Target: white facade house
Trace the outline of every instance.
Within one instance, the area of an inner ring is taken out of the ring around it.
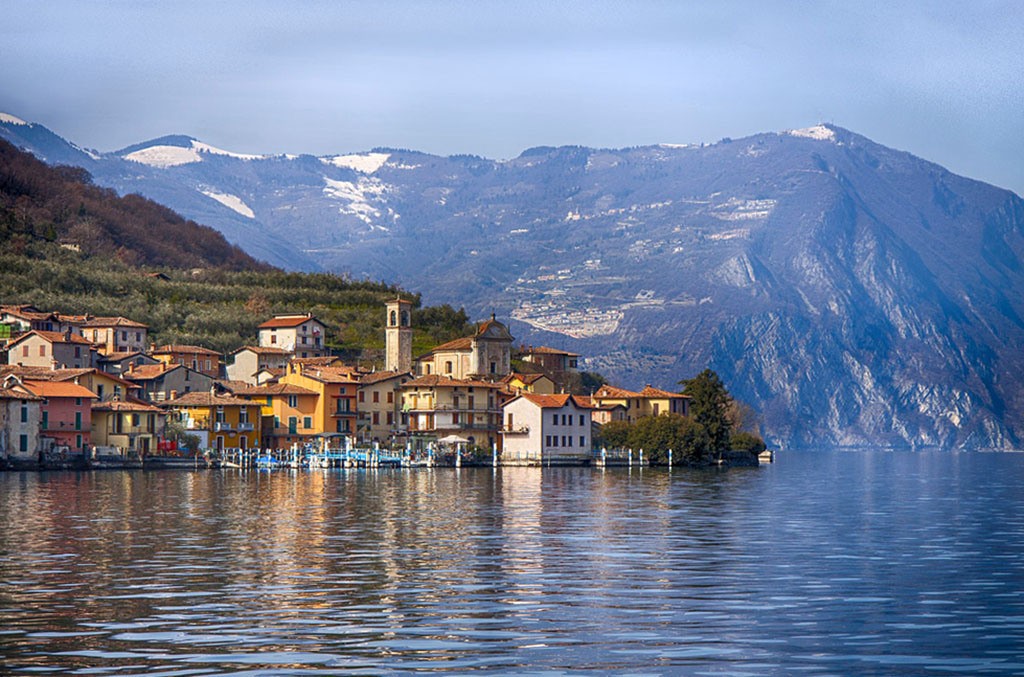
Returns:
[[[562,464],[579,464],[589,459],[592,453],[591,424],[591,410],[581,398],[566,394],[537,394],[524,392],[504,404],[502,408],[503,416],[502,434],[503,438],[502,463],[509,465]]]

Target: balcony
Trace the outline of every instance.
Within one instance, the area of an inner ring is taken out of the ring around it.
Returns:
[[[247,422],[242,422],[237,425],[237,430],[241,432],[248,432],[254,430],[254,424]]]
[[[524,435],[529,434],[530,429],[529,426],[524,425],[516,426],[505,426],[499,427],[498,432],[507,435]]]
[[[214,432],[229,432],[233,430],[232,424],[228,422],[216,422],[214,425]]]

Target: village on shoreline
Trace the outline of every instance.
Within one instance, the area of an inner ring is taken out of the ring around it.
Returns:
[[[515,346],[508,328],[492,315],[469,336],[444,343],[422,355],[412,356],[412,302],[397,297],[383,307],[385,354],[383,370],[364,370],[335,358],[323,341],[328,328],[310,313],[275,315],[258,326],[258,344],[239,347],[227,356],[197,345],[151,345],[146,325],[124,317],[98,317],[42,311],[30,305],[0,305],[0,334],[7,363],[0,367],[0,468],[147,467],[236,459],[296,460],[301,450],[328,458],[330,449],[363,449],[363,460],[382,458],[380,450],[396,450],[390,458],[430,459],[430,463],[526,465],[588,465],[680,462],[669,449],[643,450],[601,448],[601,431],[659,417],[690,417],[691,396],[649,386],[637,392],[602,383],[588,395],[580,395],[579,354],[547,347]],[[726,462],[755,465],[763,444],[752,453],[727,455]]]

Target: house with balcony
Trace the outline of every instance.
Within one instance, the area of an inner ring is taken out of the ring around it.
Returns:
[[[402,411],[408,418],[408,434],[412,437],[433,441],[453,434],[466,439],[468,444],[488,448],[495,444],[501,445],[499,430],[501,423],[502,385],[494,382],[470,379],[454,379],[447,376],[434,374],[422,376],[408,381],[402,385]]]
[[[259,446],[262,435],[260,403],[229,394],[219,394],[209,391],[192,391],[164,402],[162,406],[174,416],[187,433],[199,437],[201,448],[221,450],[228,449],[247,449]]]
[[[32,394],[42,398],[40,429],[40,445],[43,451],[62,449],[72,454],[83,454],[91,443],[91,405],[96,396],[85,387],[72,382],[34,380],[24,379],[23,384]]]
[[[344,367],[311,366],[293,362],[289,364],[285,375],[280,378],[279,382],[299,386],[315,392],[317,396],[317,403],[312,422],[314,434],[339,434],[353,437],[356,432],[358,375],[352,368]]]
[[[580,397],[567,394],[544,394],[522,393],[502,405],[503,423],[501,430],[503,441],[501,460],[503,464],[516,465],[581,464],[590,460],[593,445],[592,434],[591,409]]]
[[[32,330],[8,343],[7,361],[9,365],[42,367],[48,369],[69,368],[90,368],[94,366],[95,349],[91,342],[68,330],[64,332],[55,332]]]
[[[358,415],[357,438],[360,443],[367,444],[377,443],[392,446],[400,446],[405,443],[408,425],[408,417],[402,410],[402,386],[413,379],[412,373],[394,371],[379,371],[360,375],[357,390],[357,403]]]
[[[40,446],[40,432],[42,420],[42,408],[43,398],[33,393],[25,386],[20,378],[14,375],[7,375],[0,384],[0,466],[31,467],[38,465]]]
[[[330,354],[325,345],[326,326],[310,314],[277,315],[258,326],[259,347],[279,348],[289,352],[292,356],[304,358],[325,356]]]
[[[261,447],[272,449],[286,449],[295,444],[315,443],[323,430],[315,424],[317,413],[319,394],[313,390],[289,383],[275,383],[234,389],[234,395],[260,405],[262,424]]]
[[[216,351],[199,346],[189,345],[169,344],[152,349],[149,354],[155,359],[167,365],[176,364],[186,366],[195,371],[215,379],[221,378],[222,365],[223,361],[220,354]]]
[[[166,414],[163,410],[153,405],[138,401],[130,400],[111,399],[92,404],[92,443],[98,450],[115,451],[120,455],[136,457],[145,457],[156,451],[165,426]]]

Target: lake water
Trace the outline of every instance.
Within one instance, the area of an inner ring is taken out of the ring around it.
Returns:
[[[716,471],[645,469],[492,469],[35,473],[0,473],[0,673],[119,675],[322,675],[346,673],[454,672],[769,675],[1024,674],[1024,454],[810,452],[784,454],[770,467]]]

